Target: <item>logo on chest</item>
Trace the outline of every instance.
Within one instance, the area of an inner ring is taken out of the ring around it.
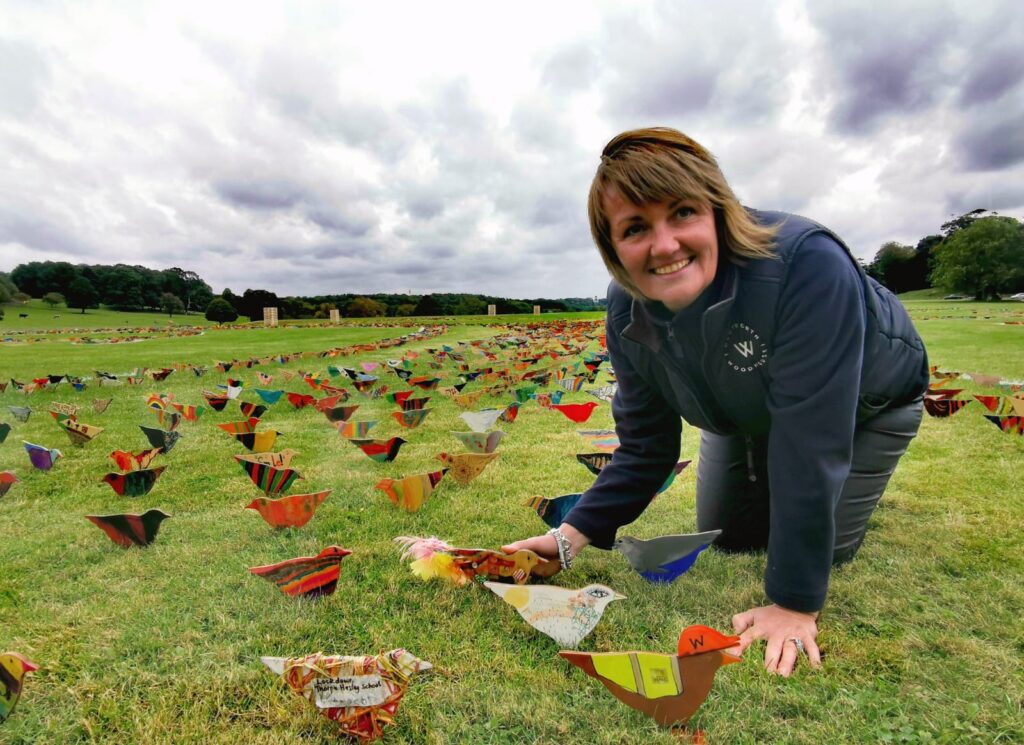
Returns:
[[[767,348],[757,333],[745,323],[737,322],[731,326],[725,340],[723,352],[726,362],[734,371],[746,373],[752,371],[765,365],[767,361]]]

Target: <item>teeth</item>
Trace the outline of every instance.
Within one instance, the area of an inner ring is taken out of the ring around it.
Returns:
[[[688,265],[692,261],[692,257],[688,259],[665,266],[656,268],[652,271],[656,274],[660,275],[672,273],[678,271]]]

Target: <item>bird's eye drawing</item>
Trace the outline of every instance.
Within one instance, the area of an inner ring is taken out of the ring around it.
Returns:
[[[595,588],[594,589],[588,590],[587,594],[592,597],[600,599],[606,597],[611,593],[601,589]]]

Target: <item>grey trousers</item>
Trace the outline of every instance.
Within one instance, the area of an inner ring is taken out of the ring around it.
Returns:
[[[702,431],[699,455],[696,502],[698,531],[721,529],[722,533],[715,542],[716,548],[726,551],[754,551],[766,549],[768,544],[770,508],[767,467],[767,436],[751,437],[740,435],[723,436]],[[868,522],[897,464],[919,429],[923,407],[921,399],[908,404],[886,410],[857,426],[854,438],[851,470],[842,490],[835,512],[835,540],[833,563],[838,564],[852,559],[863,541]]]

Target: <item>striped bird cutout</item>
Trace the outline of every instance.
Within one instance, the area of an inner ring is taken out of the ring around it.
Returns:
[[[282,592],[293,597],[301,596],[311,599],[331,595],[336,589],[342,559],[352,553],[348,550],[332,544],[313,557],[299,557],[275,564],[249,568],[250,572],[275,584]]]
[[[144,547],[150,545],[155,539],[162,521],[171,516],[158,509],[151,509],[142,514],[86,515],[86,518],[102,530],[115,544],[127,548],[135,546]]]

